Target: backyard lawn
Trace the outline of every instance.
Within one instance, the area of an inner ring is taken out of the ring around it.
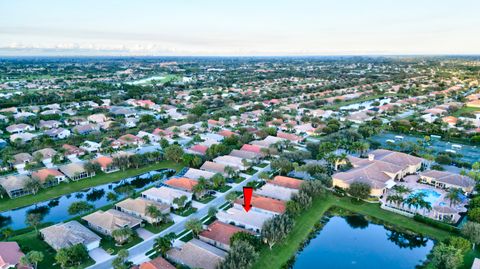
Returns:
[[[135,169],[130,169],[125,171],[121,171],[109,174],[100,174],[91,178],[83,179],[75,182],[63,183],[57,186],[39,191],[36,195],[29,195],[13,199],[3,198],[5,199],[0,200],[0,212],[25,206],[48,200],[67,194],[103,184],[114,182],[130,177],[142,174],[154,170],[165,168],[175,169],[177,172],[185,166],[180,163],[176,163],[169,161],[162,161],[162,162]]]
[[[316,223],[318,223],[323,215],[330,207],[335,206],[346,209],[350,211],[365,215],[394,225],[399,228],[409,230],[418,233],[436,240],[443,240],[449,237],[451,233],[418,222],[410,218],[386,211],[380,208],[378,204],[371,204],[363,202],[360,203],[352,202],[351,198],[342,198],[329,194],[326,198],[314,200],[311,207],[296,218],[295,226],[286,239],[280,244],[274,245],[271,250],[267,247],[261,250],[258,261],[253,268],[256,269],[272,269],[281,268],[291,257],[295,255],[301,243],[306,239]],[[475,253],[471,252],[465,256],[466,264],[471,265],[474,256],[479,256],[480,253]]]

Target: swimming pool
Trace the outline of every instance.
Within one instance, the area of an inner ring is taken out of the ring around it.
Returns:
[[[441,194],[431,189],[418,189],[414,191],[413,191],[411,195],[413,195],[419,193],[424,193],[425,195],[425,196],[424,200],[430,203],[430,204],[432,207],[439,198],[440,198]]]

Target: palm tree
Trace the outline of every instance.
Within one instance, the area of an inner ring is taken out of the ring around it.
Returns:
[[[27,266],[31,265],[34,267],[32,268],[37,268],[38,263],[42,261],[44,259],[44,255],[42,252],[38,251],[31,251],[29,252],[21,258],[20,263]]]
[[[462,190],[458,188],[450,188],[446,197],[448,198],[450,202],[450,206],[451,208],[452,204],[455,206],[461,202],[461,198],[460,195],[462,192]]]
[[[121,245],[128,241],[133,234],[132,228],[126,227],[125,228],[117,229],[112,232],[112,236],[115,240],[117,244]]]
[[[386,199],[386,201],[392,204],[392,203],[396,205],[397,205],[397,208],[401,203],[405,202],[404,201],[403,197],[397,194],[393,194],[395,195],[389,195]]]
[[[199,178],[196,185],[193,188],[193,192],[195,196],[197,199],[202,196],[203,196],[203,194],[207,188],[207,183],[205,178]]]
[[[228,176],[230,178],[234,178],[236,176],[236,172],[235,169],[229,166],[226,166],[224,170],[224,171]]]
[[[5,228],[1,231],[1,232],[5,240],[9,240],[7,239],[11,237],[14,232],[14,230],[9,227]]]
[[[154,247],[157,252],[161,254],[164,258],[168,250],[172,247],[172,242],[168,235],[164,237],[159,237],[155,239]]]
[[[146,206],[145,211],[147,216],[151,217],[153,220],[153,224],[156,225],[160,222],[161,222],[162,213],[155,205],[151,204],[151,205]]]
[[[366,142],[361,142],[359,146],[360,157],[361,156],[365,156],[364,155],[370,148],[370,144]]]
[[[393,189],[395,193],[399,195],[403,195],[406,194],[411,193],[412,190],[407,187],[403,185],[396,185],[392,187],[392,191]]]

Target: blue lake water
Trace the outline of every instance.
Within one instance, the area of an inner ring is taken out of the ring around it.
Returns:
[[[174,174],[176,170],[165,169],[149,172],[138,176],[127,178],[117,182],[105,184],[63,196],[33,205],[3,212],[0,212],[0,228],[9,227],[15,230],[24,228],[28,226],[25,222],[26,216],[30,213],[38,213],[42,215],[42,223],[59,223],[77,216],[68,214],[68,207],[74,202],[81,201],[85,201],[99,208],[116,202],[107,199],[107,193],[112,192],[118,195],[118,200],[126,197],[127,194],[121,191],[122,187],[131,186],[133,190],[138,191],[155,185],[169,176]],[[84,180],[90,180],[87,178]]]
[[[427,255],[433,247],[434,243],[432,240],[419,236],[406,234],[399,232],[390,230],[381,225],[371,223],[361,216],[356,216],[342,217],[336,216],[331,218],[302,251],[298,253],[293,268],[296,269],[329,268],[341,269],[346,268],[411,269],[420,264],[425,260]]]

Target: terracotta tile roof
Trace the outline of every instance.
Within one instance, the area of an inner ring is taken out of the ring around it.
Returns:
[[[162,257],[158,257],[150,261],[142,263],[139,267],[139,269],[173,269],[177,268],[175,267]]]
[[[161,128],[156,128],[153,132],[154,135],[166,136],[171,135],[174,133],[172,132],[167,130],[159,129]]]
[[[225,137],[229,137],[237,134],[233,132],[228,130],[223,130],[219,132],[218,133],[218,134]]]
[[[301,137],[293,134],[281,132],[277,132],[277,137],[285,139],[292,141],[298,141],[302,140],[302,137]]]
[[[442,120],[443,122],[451,124],[456,124],[458,120],[458,118],[451,116],[445,116],[447,117],[443,117]]]
[[[197,152],[202,154],[205,155],[207,150],[208,150],[208,147],[204,145],[196,145],[192,146],[189,150]]]
[[[244,144],[241,149],[242,150],[249,151],[257,153],[261,153],[261,147],[253,145],[248,144]]]
[[[303,182],[303,181],[298,179],[282,176],[276,176],[273,180],[269,181],[269,183],[275,185],[284,187],[289,188],[296,189],[300,189],[300,187]]]
[[[126,134],[122,136],[117,139],[120,140],[124,142],[129,143],[135,142],[142,141],[142,139],[134,135],[130,134]]]
[[[84,150],[72,145],[66,144],[65,144],[61,147],[66,150],[65,154],[67,155],[72,154],[84,154],[85,152]]]
[[[189,191],[191,192],[192,191],[194,186],[198,184],[198,182],[194,180],[187,178],[172,178],[164,182],[165,184],[170,186],[176,188]]]
[[[255,194],[252,196],[251,205],[254,207],[268,211],[274,212],[276,213],[283,214],[286,210],[286,205],[285,201],[278,200],[267,197],[261,196]],[[234,202],[237,204],[243,205],[243,199],[238,199]]]
[[[106,168],[113,163],[113,159],[110,157],[105,156],[101,156],[96,159],[95,158],[95,162],[97,162],[102,168]]]
[[[50,175],[55,177],[59,176],[63,176],[63,174],[57,170],[53,169],[48,169],[42,169],[32,173],[32,178],[36,178],[40,181],[44,183],[47,178]]]
[[[216,220],[216,221],[212,223],[208,226],[206,230],[202,231],[199,235],[200,237],[204,237],[221,243],[226,245],[230,245],[230,239],[235,233],[242,232],[248,232],[248,231],[233,225],[227,224]]]

